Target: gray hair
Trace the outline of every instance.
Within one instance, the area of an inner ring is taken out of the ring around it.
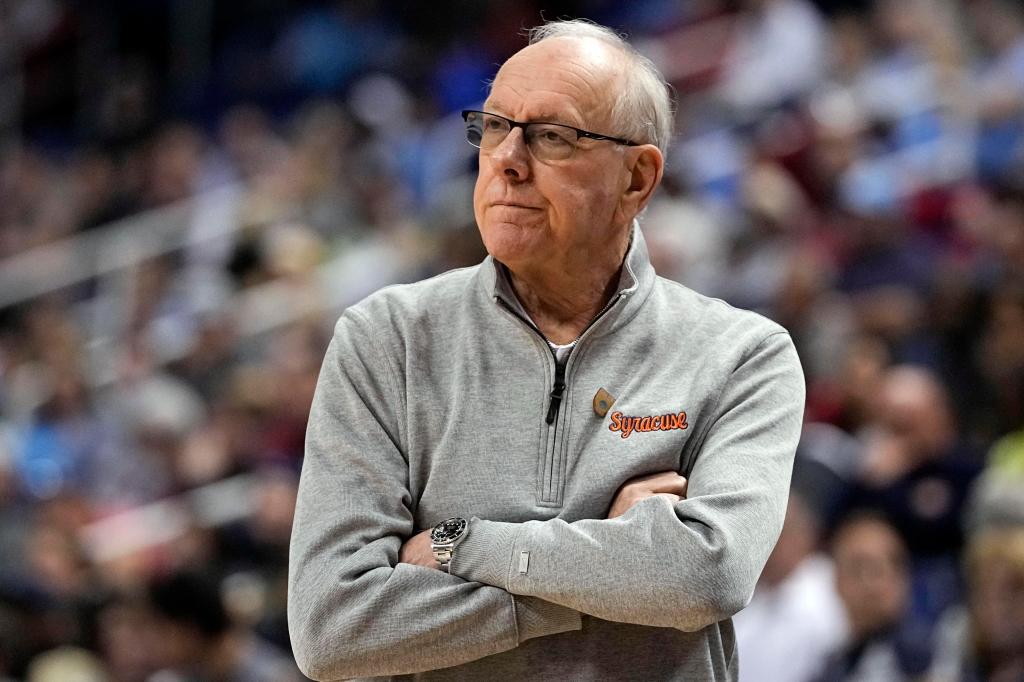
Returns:
[[[527,30],[528,41],[531,45],[550,38],[563,37],[597,39],[617,49],[627,60],[627,69],[624,90],[616,99],[611,111],[612,123],[616,128],[613,134],[623,136],[635,142],[654,144],[665,156],[671,138],[673,125],[673,111],[669,88],[659,70],[651,60],[643,55],[620,35],[611,29],[586,20],[576,19],[549,22]]]

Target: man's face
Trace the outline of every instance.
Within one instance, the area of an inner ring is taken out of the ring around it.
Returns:
[[[866,519],[853,522],[840,531],[834,542],[833,554],[837,592],[844,603],[855,636],[861,637],[899,621],[906,607],[909,591],[909,577],[905,547],[901,539],[891,527],[880,521]]]
[[[620,242],[633,217],[621,209],[620,198],[631,182],[625,160],[628,149],[608,141],[581,139],[575,153],[566,160],[542,162],[533,157],[524,141],[522,129],[513,129],[498,147],[480,152],[480,168],[474,194],[475,216],[488,252],[515,271],[552,269],[588,259],[587,254],[603,254]],[[512,57],[500,69],[483,109],[514,120],[552,122],[619,137],[623,131],[610,129],[610,110],[618,91],[619,58],[611,50],[593,40],[554,38],[529,46]]]

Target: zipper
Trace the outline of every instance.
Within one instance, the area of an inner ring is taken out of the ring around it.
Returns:
[[[549,405],[545,420],[546,424],[552,425],[557,417],[566,387],[565,378],[566,370],[572,356],[586,335],[596,324],[624,295],[620,292],[609,300],[599,312],[583,330],[575,341],[572,350],[562,363],[555,358],[556,370],[554,382],[549,395]],[[550,347],[549,342],[535,325],[521,315],[498,295],[497,300],[509,313],[522,322],[540,338],[545,346],[554,356],[554,352]]]
[[[629,289],[620,290],[610,298],[599,312],[581,332],[563,362],[559,362],[556,354],[541,331],[530,320],[519,313],[499,295],[494,295],[497,302],[513,317],[517,319],[536,334],[544,348],[548,350],[555,363],[555,377],[549,396],[549,403],[544,422],[548,425],[544,460],[538,463],[541,467],[538,484],[539,503],[546,506],[561,504],[561,495],[564,482],[561,478],[561,468],[564,468],[564,462],[558,462],[558,470],[556,471],[556,454],[561,450],[559,440],[558,423],[559,411],[568,389],[566,378],[569,363],[573,361],[577,350],[598,322],[621,300],[627,296],[627,292],[634,290],[635,285]],[[637,278],[628,264],[623,264],[635,282]]]
[[[550,399],[549,408],[545,420],[548,425],[552,425],[558,412],[565,388],[565,368],[568,363],[568,357],[564,362],[558,362],[556,358],[556,373],[552,390],[550,393]]]
[[[535,325],[515,310],[501,298],[497,297],[498,302],[511,315],[522,322],[534,332],[555,361],[555,377],[549,396],[549,403],[545,418],[548,429],[544,458],[541,464],[541,477],[538,482],[539,502],[546,505],[560,504],[561,490],[564,482],[560,480],[560,472],[563,465],[557,456],[560,450],[558,417],[561,405],[566,395],[567,387],[566,376],[569,364],[577,349],[594,326],[624,295],[620,293],[610,299],[598,314],[578,336],[573,348],[563,362],[559,362],[545,337]]]

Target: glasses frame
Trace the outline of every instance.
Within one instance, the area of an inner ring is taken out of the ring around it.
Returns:
[[[581,138],[597,140],[605,140],[626,146],[640,146],[640,144],[627,139],[596,133],[560,123],[545,121],[532,121],[522,122],[489,112],[477,110],[462,110],[461,114],[468,127],[470,114],[479,114],[485,116],[491,116],[503,120],[509,124],[509,134],[516,128],[522,128],[524,140],[530,150],[529,144],[526,139],[527,127],[531,125],[554,125],[574,131],[577,136],[576,143]],[[467,135],[467,142],[478,149],[482,149],[482,147],[470,141]],[[573,146],[573,153],[578,149],[578,145]]]

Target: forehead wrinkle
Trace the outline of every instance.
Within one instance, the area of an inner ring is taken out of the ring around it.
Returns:
[[[524,102],[518,108],[510,106],[498,98],[489,98],[484,105],[488,109],[512,119],[522,116],[523,122],[542,122],[561,123],[575,127],[585,125],[586,121],[571,107],[579,108],[579,102],[573,97],[567,97],[565,92],[544,88],[539,88],[526,91],[508,86],[506,86]],[[552,100],[570,99],[571,108],[555,106]],[[514,113],[518,111],[524,111],[528,113]],[[542,101],[537,102],[539,95]]]
[[[523,101],[519,109],[531,112],[528,120],[560,122],[582,127],[603,126],[609,123],[615,94],[620,90],[623,60],[614,56],[610,47],[591,41],[562,38],[554,38],[524,48],[505,63],[494,80],[488,104],[510,115],[513,110],[501,96],[493,98],[495,91],[507,90]],[[530,84],[538,78],[536,61],[546,64],[556,60],[565,67],[546,71],[539,76],[546,84],[563,85],[560,89],[545,87],[531,88]],[[568,101],[569,107],[558,107],[551,104],[558,100]]]
[[[568,123],[574,124],[581,123],[573,113],[557,108],[551,107],[547,102],[533,106],[526,106],[530,113],[522,122],[535,122]],[[492,100],[484,104],[497,112],[505,112],[513,110],[498,100]],[[532,91],[535,93],[561,96],[565,93],[543,89]]]
[[[564,44],[555,46],[556,50],[564,54],[564,60],[569,68],[562,70],[558,73],[562,80],[580,93],[580,103],[590,101],[592,111],[599,112],[603,121],[608,121],[615,101],[622,91],[621,85],[625,72],[625,58],[616,48],[595,38],[583,38],[564,37],[548,40],[561,40]]]

